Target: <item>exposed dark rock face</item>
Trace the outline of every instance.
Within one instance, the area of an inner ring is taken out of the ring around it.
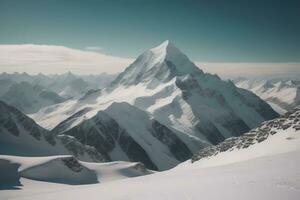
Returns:
[[[33,136],[36,140],[40,140],[42,135],[42,131],[44,133],[47,131],[37,125],[34,121],[25,115],[23,114],[15,108],[6,104],[5,102],[0,101],[0,128],[6,129],[8,132],[16,136],[20,135],[20,129],[19,131],[18,125],[24,128],[24,130],[29,132],[29,134]]]
[[[105,158],[93,147],[88,145],[84,145],[77,140],[76,138],[66,135],[58,135],[55,137],[59,139],[64,146],[69,152],[76,157],[79,157],[85,155],[83,154],[87,154],[93,161],[97,162],[101,161],[105,161]]]
[[[14,123],[10,117],[9,115],[7,118],[2,118],[0,119],[0,123],[4,129],[5,129],[12,134],[16,136],[18,136],[20,134],[16,124]]]
[[[214,145],[217,144],[225,140],[225,138],[219,131],[211,122],[207,121],[201,121],[196,125],[196,129],[201,133],[202,133],[205,138],[206,136],[207,141],[212,142],[210,143]]]
[[[85,108],[77,112],[71,116],[61,122],[53,129],[50,131],[54,134],[58,134],[63,132],[67,130],[74,121],[85,114],[91,110],[91,108],[87,108],[89,107]]]
[[[193,139],[187,140],[186,138],[182,139],[181,137],[187,137],[183,133],[175,132],[152,117],[148,113],[137,108],[127,103],[123,102],[113,104],[105,110],[97,112],[97,115],[84,121],[72,128],[66,131],[58,133],[61,136],[67,135],[75,137],[80,143],[94,147],[107,161],[122,160],[126,160],[143,163],[147,168],[155,170],[166,169],[176,165],[177,163],[182,162],[192,157],[192,152],[185,142],[195,142],[194,147],[203,145],[208,146],[200,141]],[[129,121],[118,117],[119,116],[129,117]],[[151,148],[157,148],[161,149],[161,152],[156,149],[152,152]],[[163,158],[170,159],[168,160],[158,160]],[[133,127],[127,126],[132,123]],[[176,134],[183,134],[183,136],[179,135]],[[64,126],[62,124],[58,126]]]
[[[118,123],[104,112],[100,111],[97,115],[89,120],[87,120],[67,131],[62,133],[65,135],[69,135],[73,136],[83,144],[95,147],[98,152],[108,161],[112,161],[110,154],[118,145],[129,159],[136,162],[139,161],[145,164],[147,168],[157,170],[156,166],[151,160],[143,148],[136,142],[133,139],[126,131],[126,130],[120,127]]]
[[[62,158],[62,160],[66,166],[70,169],[75,172],[79,172],[83,170],[83,168],[81,164],[73,157],[65,157],[67,158]]]
[[[210,146],[201,150],[196,154],[192,158],[192,162],[194,162],[204,158],[216,155],[219,153],[227,151],[231,151],[235,149],[240,149],[247,148],[253,144],[262,142],[267,139],[270,135],[274,135],[281,130],[285,130],[291,128],[297,131],[300,131],[300,107],[296,107],[292,112],[289,112],[282,116],[273,120],[263,122],[258,128],[253,129],[249,132],[239,137],[235,137],[229,138],[219,144],[214,146]]]
[[[233,135],[231,136],[239,136],[246,132],[250,130],[250,129],[245,123],[245,122],[238,118],[226,118],[221,120],[220,123],[224,127]]]
[[[175,157],[178,160],[182,162],[188,159],[192,156],[192,154],[188,147],[168,128],[157,121],[153,119],[152,124],[152,128],[154,128],[150,131],[155,138],[156,138],[168,147],[170,151]]]

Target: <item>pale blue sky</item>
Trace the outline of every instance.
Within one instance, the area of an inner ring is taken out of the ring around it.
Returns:
[[[187,0],[183,1],[145,0],[44,0],[0,0],[0,44],[37,44],[60,45],[80,49],[86,49],[86,47],[92,47],[110,55],[133,58],[145,50],[156,45],[165,40],[169,39],[193,60],[204,62],[300,62],[300,32],[299,1],[269,0],[254,0],[250,1],[242,0]]]

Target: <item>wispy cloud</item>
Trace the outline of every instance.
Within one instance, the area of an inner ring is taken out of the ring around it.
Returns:
[[[62,73],[69,71],[86,74],[107,72],[108,73],[116,73],[121,71],[131,63],[133,59],[117,57],[103,54],[103,53],[80,50],[69,48],[63,46],[41,45],[23,44],[25,45],[0,45],[0,72],[20,72],[37,73],[42,72],[47,74]]]

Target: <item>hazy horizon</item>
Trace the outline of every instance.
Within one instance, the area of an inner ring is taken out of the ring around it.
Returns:
[[[0,45],[0,73],[6,72],[9,73],[19,72],[20,73],[25,72],[29,74],[37,74],[41,73],[46,74],[60,74],[70,72],[78,74],[99,74],[103,73],[112,74],[116,74],[121,72],[133,62],[136,58],[126,58],[109,55],[101,50],[92,47],[85,49],[74,49],[62,46],[46,45],[23,44],[21,45]],[[282,76],[286,78],[290,77],[293,78],[300,75],[300,62],[275,63],[261,62],[263,63],[251,62],[233,62],[229,63],[215,62],[203,62],[195,60],[192,60],[199,68],[206,72],[216,74],[223,78],[248,77],[261,77],[265,76],[270,77],[278,77]]]
[[[59,1],[51,0],[38,1],[34,0],[21,1],[15,0],[0,0],[0,72],[20,72],[37,73],[42,72],[46,74],[70,72],[78,73],[117,73],[122,71],[136,58],[143,52],[158,45],[166,40],[170,40],[185,54],[203,70],[211,73],[215,73],[222,77],[241,76],[293,76],[300,73],[300,21],[298,9],[300,5],[299,1],[290,1],[286,2],[278,0],[252,1],[218,1],[190,0],[182,1],[146,0],[142,2],[137,0],[111,1],[99,0],[63,0]]]

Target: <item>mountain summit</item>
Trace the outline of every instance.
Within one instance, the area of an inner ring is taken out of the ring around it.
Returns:
[[[137,84],[140,82],[146,82],[161,81],[165,82],[171,80],[175,76],[179,76],[188,74],[199,73],[203,72],[184,54],[168,40],[163,42],[163,43],[156,47],[146,51],[142,54],[122,73],[116,79],[113,84],[119,84],[128,85]]]
[[[232,82],[221,80],[218,76],[204,73],[184,54],[169,41],[165,41],[160,45],[144,52],[112,82],[111,87],[89,94],[78,100],[74,99],[50,108],[43,109],[32,116],[42,125],[54,128],[55,134],[72,136],[86,144],[94,147],[109,160],[126,160],[143,162],[148,168],[162,170],[170,168],[187,159],[199,150],[206,146],[219,143],[230,137],[242,135],[266,120],[272,119],[278,116],[269,105],[252,93],[236,87]]]

